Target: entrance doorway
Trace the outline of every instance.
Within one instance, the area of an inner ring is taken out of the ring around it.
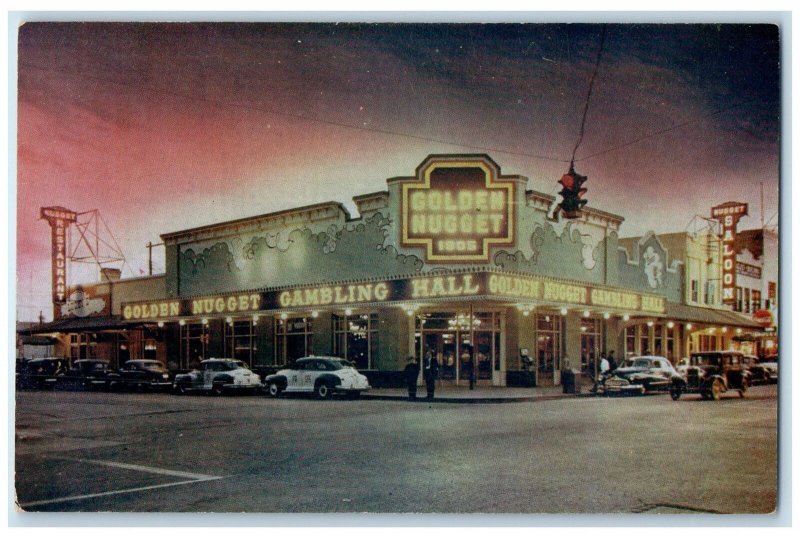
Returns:
[[[501,334],[502,314],[498,312],[477,312],[470,317],[469,312],[432,312],[418,315],[416,320],[415,341],[415,354],[420,363],[429,351],[435,356],[439,364],[439,379],[444,384],[468,386],[470,373],[474,369],[475,382],[486,385],[501,385],[501,373],[504,369],[501,359],[502,338]]]

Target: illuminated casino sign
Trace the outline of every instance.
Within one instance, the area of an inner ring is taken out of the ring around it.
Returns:
[[[250,314],[261,311],[372,304],[481,297],[523,301],[536,301],[544,304],[604,308],[634,312],[665,313],[666,304],[663,296],[564,282],[544,277],[520,276],[485,271],[475,273],[423,276],[413,278],[334,285],[311,286],[244,294],[232,294],[193,298],[124,303],[121,308],[124,320],[153,320],[180,317],[206,317]]]
[[[721,241],[722,245],[722,302],[726,304],[735,304],[736,300],[735,296],[736,280],[736,257],[735,242],[738,222],[741,217],[748,214],[748,207],[747,203],[727,202],[718,206],[713,207],[711,215],[721,223],[722,229]]]
[[[68,226],[77,221],[77,213],[61,207],[46,207],[40,209],[40,218],[47,220],[51,228],[52,254],[52,293],[55,317],[60,317],[60,311],[59,306],[67,302],[67,234]]]
[[[495,245],[511,245],[514,241],[514,215],[515,183],[511,181],[502,181],[495,164],[486,158],[476,157],[453,160],[433,159],[419,169],[416,180],[403,183],[401,202],[401,245],[405,247],[425,247],[427,260],[435,262],[471,262],[488,261],[491,247]]]

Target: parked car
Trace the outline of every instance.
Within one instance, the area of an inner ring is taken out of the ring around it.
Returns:
[[[672,378],[680,375],[667,358],[659,356],[642,356],[640,357],[632,357],[625,360],[620,367],[606,375],[602,388],[605,394],[635,393],[640,394],[658,391],[669,391],[672,382]]]
[[[758,360],[759,367],[763,369],[763,379],[767,382],[774,383],[778,383],[778,355],[769,355]]]
[[[692,353],[690,359],[685,378],[678,376],[674,378],[670,388],[670,393],[673,400],[678,400],[683,393],[699,393],[704,400],[719,400],[722,394],[729,390],[737,390],[742,399],[751,384],[751,375],[748,370],[742,353],[735,351],[709,351]]]
[[[751,355],[743,355],[743,362],[745,366],[750,373],[751,377],[751,383],[754,385],[768,382],[768,375],[763,367],[759,363],[758,357]]]
[[[55,388],[65,390],[79,390],[83,389],[96,390],[109,390],[119,386],[120,378],[119,374],[112,369],[107,361],[96,359],[84,359],[74,361],[71,368],[56,377]]]
[[[172,382],[171,377],[167,369],[161,362],[154,360],[131,360],[124,363],[123,367],[119,369],[120,383],[121,388],[129,390],[169,390],[172,386]]]
[[[16,387],[19,389],[54,389],[57,377],[68,369],[69,359],[59,358],[36,358],[19,362],[16,374]]]
[[[297,360],[290,368],[279,370],[276,374],[268,376],[265,380],[264,384],[269,395],[277,398],[282,392],[291,393],[312,393],[320,399],[328,399],[334,394],[344,394],[353,397],[358,397],[362,392],[371,389],[366,377],[358,372],[352,363],[344,359],[336,357],[306,357]]]
[[[238,360],[226,358],[211,358],[201,362],[200,369],[196,369],[186,373],[176,375],[173,384],[174,391],[180,394],[191,392],[209,392],[220,395],[228,391],[257,391],[262,387],[260,376],[252,372],[244,362]]]

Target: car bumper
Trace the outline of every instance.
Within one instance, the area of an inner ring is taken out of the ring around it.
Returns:
[[[606,393],[615,393],[636,392],[640,392],[646,387],[642,384],[629,384],[625,385],[612,385],[603,387]]]
[[[368,385],[364,386],[353,386],[349,387],[337,386],[333,388],[333,392],[338,393],[345,393],[366,392],[372,388]]]
[[[229,384],[223,385],[223,389],[231,391],[240,390],[247,390],[260,389],[263,385],[259,382],[250,382],[252,383],[233,384]]]

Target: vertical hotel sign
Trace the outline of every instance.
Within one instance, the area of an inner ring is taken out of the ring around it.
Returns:
[[[498,167],[484,156],[454,158],[433,157],[419,168],[416,180],[405,182],[402,186],[401,209],[401,245],[405,247],[425,247],[426,259],[433,262],[477,262],[488,261],[491,247],[497,245],[511,245],[514,241],[514,219],[515,181],[501,181]]]
[[[721,242],[722,246],[722,302],[726,304],[736,304],[736,253],[735,244],[738,222],[741,217],[748,214],[748,207],[747,203],[727,202],[712,208],[712,218],[719,220],[722,228]]]
[[[47,207],[40,209],[40,218],[47,220],[51,228],[52,236],[52,288],[54,309],[58,312],[58,305],[63,305],[67,298],[67,275],[66,270],[67,252],[66,239],[68,226],[77,221],[77,214],[62,207]]]

